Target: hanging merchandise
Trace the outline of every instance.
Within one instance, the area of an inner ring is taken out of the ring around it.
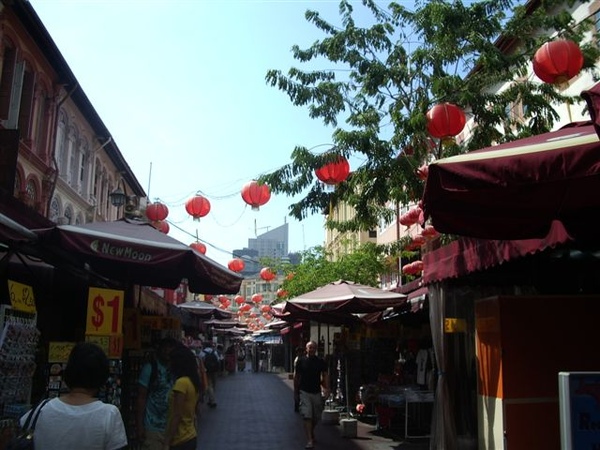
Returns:
[[[36,314],[17,310],[7,305],[0,305],[0,325],[1,329],[0,340],[0,407],[5,418],[17,421],[30,407],[31,392],[33,376],[36,368],[35,357],[40,337],[40,333],[36,326]]]

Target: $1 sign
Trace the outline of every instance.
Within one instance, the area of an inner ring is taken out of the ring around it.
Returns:
[[[123,312],[123,291],[95,288],[89,288],[88,305],[86,333],[97,335],[113,335],[121,333]]]

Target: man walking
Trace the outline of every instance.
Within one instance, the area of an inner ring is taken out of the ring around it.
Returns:
[[[306,355],[298,358],[294,370],[294,391],[295,401],[299,401],[299,409],[303,419],[304,428],[307,439],[306,449],[313,449],[315,440],[314,433],[315,426],[319,422],[324,406],[324,398],[329,397],[329,382],[327,366],[324,360],[316,355],[317,347],[317,343],[313,341],[309,341],[306,345]]]
[[[206,389],[207,399],[207,403],[210,408],[215,408],[217,405],[215,399],[216,378],[220,370],[220,364],[217,351],[213,347],[212,343],[210,340],[205,343],[205,346],[200,356],[201,357],[206,371],[207,379],[207,385]]]

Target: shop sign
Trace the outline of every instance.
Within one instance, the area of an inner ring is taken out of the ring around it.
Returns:
[[[87,318],[86,325],[86,334],[95,335],[115,335],[120,334],[122,330],[123,314],[124,291],[98,288],[90,288],[88,296]]]
[[[122,355],[123,347],[123,334],[118,335],[86,335],[85,341],[94,343],[103,349],[109,359],[120,359]]]
[[[12,307],[17,310],[29,313],[36,313],[36,308],[34,294],[31,286],[10,280],[8,280],[9,295]]]
[[[458,318],[444,318],[444,333],[461,333],[466,332],[466,320]]]
[[[75,345],[75,342],[57,341],[50,341],[49,344],[48,358],[48,362],[58,363],[63,362],[67,362],[71,351]]]

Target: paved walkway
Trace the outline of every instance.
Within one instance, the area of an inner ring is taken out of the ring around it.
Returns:
[[[216,394],[217,407],[213,409],[203,404],[199,425],[198,450],[286,450],[303,449],[306,443],[303,431],[301,418],[293,409],[292,383],[287,374],[239,372],[218,379]],[[390,435],[386,436],[374,426],[359,421],[357,438],[350,439],[341,437],[341,426],[320,424],[316,430],[316,449],[331,450],[385,450],[396,449],[405,450],[428,449],[428,443],[421,439],[408,442]]]

